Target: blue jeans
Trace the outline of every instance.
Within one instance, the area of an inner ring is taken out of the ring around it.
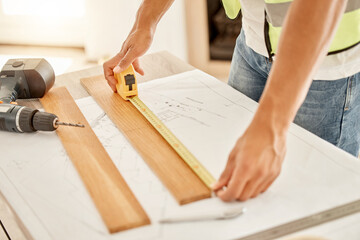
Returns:
[[[359,154],[360,136],[360,72],[352,76],[336,80],[314,80],[311,86],[304,102],[297,113],[294,122],[311,132],[355,156]],[[237,40],[233,56],[228,84],[257,102],[260,98],[268,77],[272,63],[265,57],[257,53],[246,45],[244,32],[242,31]]]

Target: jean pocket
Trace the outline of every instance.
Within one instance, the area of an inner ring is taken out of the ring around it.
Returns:
[[[328,111],[324,111],[324,109],[320,109],[316,106],[305,106],[303,105],[298,111],[294,122],[299,125],[312,132],[318,128],[320,126],[326,124],[328,116]]]

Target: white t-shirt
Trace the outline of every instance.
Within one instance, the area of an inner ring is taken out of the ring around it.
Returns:
[[[264,56],[268,56],[265,44],[264,37],[264,0],[240,0],[241,4],[243,17],[242,22],[242,27],[245,32],[246,40],[246,44],[256,52]],[[336,54],[327,56],[315,75],[314,79],[323,80],[334,80],[351,76],[359,72],[360,72],[360,43],[358,45],[346,51]]]

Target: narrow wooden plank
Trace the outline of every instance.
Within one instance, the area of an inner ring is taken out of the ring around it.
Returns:
[[[187,165],[173,149],[153,127],[139,111],[128,101],[123,100],[118,94],[113,93],[102,76],[81,79],[81,83],[88,92],[97,102],[115,124],[123,133],[142,157],[180,204],[184,204],[210,197],[212,193]]]
[[[144,225],[150,224],[150,220],[130,189],[120,174],[106,151],[98,139],[68,91],[65,87],[62,87],[53,89],[40,100],[46,111],[56,114],[61,121],[80,123],[84,124],[86,128],[62,127],[57,128],[57,134],[61,140],[67,152],[92,198],[97,208],[109,231],[112,233]]]

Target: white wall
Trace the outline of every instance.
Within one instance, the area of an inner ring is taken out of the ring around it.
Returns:
[[[86,53],[89,59],[95,60],[104,57],[114,56],[121,48],[123,42],[126,38],[134,23],[136,12],[142,0],[87,0],[86,31],[84,42]],[[185,25],[184,0],[176,0],[172,6],[160,22],[157,29],[152,46],[149,51],[149,53],[157,51],[166,50],[184,60],[187,60],[186,32]]]
[[[2,8],[2,0],[0,0],[0,43],[7,44],[19,44],[61,46],[74,46],[79,47],[84,46],[89,60],[97,60],[104,57],[109,57],[115,55],[120,49],[134,22],[137,10],[142,0],[53,0],[51,8],[52,12],[46,13],[49,9],[39,3],[47,0],[37,0],[38,6],[34,6],[31,4],[20,4],[23,0],[16,0],[20,13],[16,15],[6,15]],[[175,2],[159,23],[152,46],[148,52],[166,50],[170,52],[184,60],[187,60],[187,54],[184,4],[184,0],[175,0]],[[70,10],[79,12],[76,7],[83,8],[85,3],[85,14],[78,17],[67,16]],[[30,12],[32,16],[21,15],[21,12]],[[38,9],[37,12],[32,11],[32,8]]]
[[[0,0],[0,44],[7,44],[57,46],[72,46],[79,47],[83,46],[84,40],[84,10],[85,0],[52,0],[53,1],[41,0]],[[94,1],[92,0],[86,0],[87,1]]]

